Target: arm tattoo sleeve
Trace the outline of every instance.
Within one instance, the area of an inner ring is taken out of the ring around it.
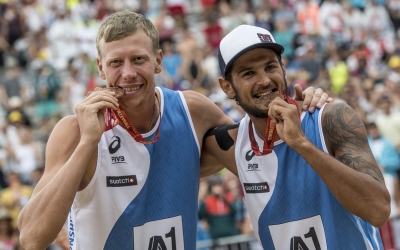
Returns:
[[[356,113],[351,107],[344,103],[339,103],[329,106],[325,113],[322,120],[322,125],[326,144],[330,152],[336,159],[355,170],[369,175],[384,183],[382,174],[376,163],[368,143],[366,131],[363,123]]]

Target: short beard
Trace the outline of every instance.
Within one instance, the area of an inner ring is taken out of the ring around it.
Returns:
[[[268,118],[268,109],[262,109],[264,110],[257,108],[258,107],[248,105],[243,102],[242,99],[238,93],[238,91],[237,90],[232,81],[231,85],[235,93],[235,98],[234,98],[237,104],[242,107],[243,110],[248,114],[254,117],[259,118]],[[287,84],[286,77],[284,77],[285,88],[284,91],[287,92]]]

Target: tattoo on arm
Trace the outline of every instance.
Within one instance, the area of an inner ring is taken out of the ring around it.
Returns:
[[[351,107],[344,103],[339,103],[330,106],[326,109],[323,116],[322,123],[326,144],[331,155],[341,162],[357,171],[367,174],[384,183],[382,174],[376,163],[368,143],[366,131],[363,123],[355,111]]]

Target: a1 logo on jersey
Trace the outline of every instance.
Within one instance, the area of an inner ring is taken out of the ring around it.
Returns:
[[[322,221],[320,215],[319,215],[301,220],[293,221],[282,224],[274,225],[269,226],[269,228],[274,245],[274,249],[301,250],[328,250],[327,246],[325,233]]]
[[[183,234],[182,217],[180,216],[173,217],[149,222],[141,226],[135,227],[133,228],[134,244],[134,249],[157,250],[184,250],[184,241]]]

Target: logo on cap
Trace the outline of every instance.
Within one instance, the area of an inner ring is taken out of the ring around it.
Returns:
[[[257,33],[258,37],[259,37],[261,42],[273,42],[273,41],[270,35],[266,34]]]

